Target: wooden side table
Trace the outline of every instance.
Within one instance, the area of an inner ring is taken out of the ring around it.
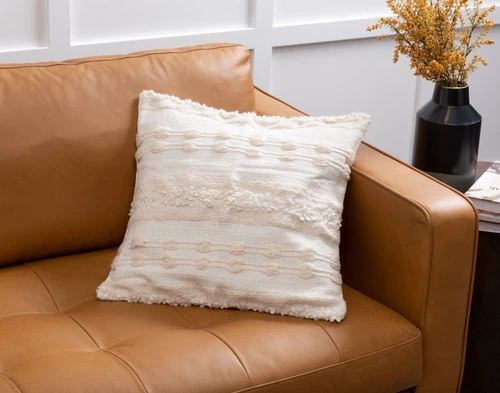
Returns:
[[[466,359],[461,393],[493,392],[500,391],[500,224],[480,221],[477,259],[467,345]],[[477,178],[486,170],[491,163],[482,162],[478,163]]]

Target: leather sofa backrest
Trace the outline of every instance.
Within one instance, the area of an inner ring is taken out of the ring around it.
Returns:
[[[255,103],[249,52],[241,45],[221,44],[170,50],[141,52],[128,55],[87,58],[53,63],[4,65],[0,67],[0,266],[43,258],[117,246],[121,243],[127,223],[135,177],[135,142],[138,96],[141,91],[149,89],[178,96],[230,111],[253,111]]]

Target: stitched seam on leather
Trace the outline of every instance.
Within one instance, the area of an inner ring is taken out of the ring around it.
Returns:
[[[241,47],[247,49],[242,44],[223,44],[219,45],[206,47],[200,46],[191,47],[186,47],[185,50],[175,50],[155,51],[152,53],[142,53],[140,52],[136,54],[132,53],[124,56],[98,57],[93,57],[92,59],[84,60],[77,62],[69,62],[73,59],[49,64],[15,64],[12,66],[7,65],[3,67],[0,67],[0,70],[13,70],[31,68],[50,68],[56,66],[69,66],[90,63],[95,63],[139,58],[157,55],[180,54],[189,53],[199,51],[207,51],[219,49]]]
[[[139,377],[133,370],[131,366],[118,356],[107,349],[101,348],[98,344],[97,342],[91,335],[73,316],[66,312],[64,314],[68,316],[71,319],[84,331],[91,341],[95,344],[97,349],[115,358],[125,365],[127,369],[129,369],[130,373],[136,378],[144,392],[147,393],[147,391],[142,381]]]
[[[423,336],[420,330],[418,335],[402,343],[397,344],[390,347],[386,348],[358,357],[351,359],[347,361],[337,363],[333,365],[327,366],[303,373],[286,378],[275,381],[270,382],[248,388],[242,389],[233,393],[249,393],[268,386],[275,386],[308,376],[325,371],[331,369],[344,366],[362,360],[366,358],[406,346],[412,344]]]
[[[148,393],[148,392],[143,382],[136,372],[133,369],[127,362],[116,354],[111,352],[107,349],[103,349],[102,352],[105,353],[121,362],[130,372],[136,379],[144,393]]]
[[[254,384],[247,370],[242,361],[236,352],[229,344],[216,334],[206,329],[201,328],[200,330],[202,330],[212,335],[222,342],[223,344],[227,346],[234,355],[240,364],[246,375],[251,386],[255,385]]]
[[[95,345],[97,349],[102,350],[102,349],[98,344],[97,342],[83,326],[71,315],[67,312],[64,312],[63,314],[70,318],[73,322],[79,326],[80,328],[88,337]]]
[[[319,326],[330,340],[334,346],[338,353],[340,357],[341,361],[344,361],[344,357],[342,354],[342,353],[332,337],[328,333],[324,327],[317,321],[314,321],[317,326]]]
[[[59,312],[66,312],[69,310],[74,309],[79,306],[86,303],[93,301],[97,300],[96,299],[95,294],[94,296],[90,296],[82,300],[70,305],[71,306],[66,307],[66,310],[62,310]]]
[[[25,316],[30,315],[54,315],[54,313],[52,312],[24,312],[20,313],[13,313],[5,315],[0,317],[0,321],[8,318],[12,318]]]
[[[55,307],[57,312],[60,312],[59,308],[54,298],[49,290],[48,286],[46,284],[42,279],[36,270],[29,264],[24,264],[24,266],[25,266],[33,272],[40,281],[45,288]]]
[[[475,249],[473,255],[474,261],[472,269],[473,274],[471,274],[469,285],[469,291],[467,304],[468,308],[466,316],[466,321],[462,341],[462,353],[461,370],[458,384],[457,389],[461,389],[463,381],[465,366],[466,356],[467,342],[468,336],[472,305],[472,298],[473,294],[475,277],[476,273],[475,273],[477,262],[478,245],[479,233],[479,222],[477,218],[477,210],[475,210],[476,215],[476,219],[475,244]]]
[[[245,373],[248,379],[250,384],[253,385],[252,379],[250,378],[249,374],[242,361],[230,345],[227,343],[221,338],[214,333],[206,329],[202,328],[198,328],[193,325],[193,324],[181,310],[177,307],[175,307],[175,309],[184,319],[188,324],[190,328],[194,329],[198,329],[206,332],[212,335],[222,342],[222,343],[228,347],[237,359]]]
[[[15,384],[13,380],[6,375],[2,373],[0,373],[0,377],[2,377],[8,381],[19,393],[23,393],[22,392],[19,387]]]
[[[179,313],[186,322],[187,323],[189,328],[195,328],[195,327],[192,323],[183,312],[176,307],[174,305],[173,309]]]

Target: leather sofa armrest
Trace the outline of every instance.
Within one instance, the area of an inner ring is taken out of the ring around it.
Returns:
[[[457,191],[446,186],[423,173],[367,144],[362,144],[353,167],[344,206],[341,248],[342,275],[346,283],[397,311],[421,329],[423,335],[424,355],[424,367],[423,380],[415,392],[455,392],[459,389],[465,355],[466,340],[477,248],[478,224],[477,212],[470,200]]]
[[[363,142],[353,167],[346,195],[341,236],[341,259],[342,273],[345,283],[397,311],[421,329],[423,336],[424,370],[422,383],[417,387],[416,392],[454,392],[459,389],[463,366],[477,245],[478,224],[477,213],[471,202],[463,195],[404,163]],[[267,115],[298,116],[304,113],[256,88],[256,112]]]

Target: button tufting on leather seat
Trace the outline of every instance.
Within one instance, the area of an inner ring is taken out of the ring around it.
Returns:
[[[116,249],[50,259],[0,270],[1,281],[8,284],[0,287],[0,297],[4,299],[0,313],[0,392],[53,393],[53,386],[59,386],[61,392],[104,392],[109,391],[132,392],[229,392],[296,378],[314,386],[314,373],[329,373],[337,378],[351,378],[358,373],[369,378],[369,372],[388,373],[396,366],[394,359],[407,364],[403,369],[415,369],[414,363],[421,362],[420,330],[392,311],[346,286],[344,290],[349,308],[348,317],[341,324],[287,317],[279,317],[257,312],[189,307],[98,301],[95,297],[95,289],[106,276]],[[379,357],[378,369],[365,369],[365,358]],[[349,383],[362,383],[358,376]]]

